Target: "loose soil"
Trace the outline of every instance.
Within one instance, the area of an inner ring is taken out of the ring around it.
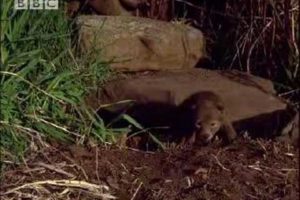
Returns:
[[[2,176],[1,194],[3,199],[110,199],[114,197],[123,200],[131,199],[140,200],[155,200],[159,199],[174,200],[220,199],[224,200],[229,199],[257,199],[261,200],[268,199],[299,199],[299,150],[287,144],[264,140],[252,140],[248,138],[239,138],[235,143],[225,147],[221,147],[213,144],[205,147],[188,147],[181,149],[169,149],[165,151],[145,152],[135,149],[112,147],[86,147],[59,145],[47,149],[41,152],[33,152],[24,163],[19,165],[7,163]],[[105,185],[108,187],[101,190],[100,185]]]

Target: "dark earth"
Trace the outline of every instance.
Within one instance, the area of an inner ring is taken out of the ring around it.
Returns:
[[[1,197],[5,199],[111,199],[115,198],[123,200],[156,200],[160,199],[173,200],[179,200],[184,199],[188,200],[207,199],[219,200],[236,199],[262,200],[266,199],[288,199],[295,200],[299,199],[299,149],[284,143],[267,140],[253,140],[246,137],[241,137],[232,144],[224,147],[214,144],[203,147],[168,148],[166,151],[146,152],[136,149],[114,147],[110,145],[98,147],[91,145],[85,147],[61,145],[57,144],[39,152],[33,152],[19,165],[7,162],[2,176]],[[98,189],[102,185],[107,185],[106,189]]]

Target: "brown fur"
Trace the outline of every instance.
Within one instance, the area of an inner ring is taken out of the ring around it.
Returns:
[[[232,125],[227,116],[222,99],[216,94],[212,92],[208,91],[195,93],[191,96],[182,103],[179,108],[180,112],[180,125],[182,129],[189,132],[188,136],[184,136],[180,144],[188,143],[193,144],[206,144],[210,142],[217,134],[227,143],[231,142],[237,135],[235,130]]]

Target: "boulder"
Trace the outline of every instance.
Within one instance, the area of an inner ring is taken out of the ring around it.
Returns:
[[[200,60],[206,58],[205,47],[205,40],[201,31],[192,27],[178,23],[171,23],[144,18],[128,16],[80,16],[77,21],[78,31],[78,55],[85,55],[90,54],[93,58],[98,57],[105,62],[111,62],[111,68],[116,70],[127,71],[162,70],[167,70],[186,69],[195,67]]]
[[[103,15],[118,15],[133,16],[139,7],[143,6],[146,4],[146,0],[71,0],[69,1],[68,1],[66,10],[69,16],[73,16],[81,9],[85,8],[86,6],[90,8],[92,8],[92,10],[98,14]]]
[[[133,117],[150,116],[153,118],[160,118],[177,117],[164,115],[163,112],[169,112],[171,107],[175,107],[179,105],[188,97],[192,94],[199,91],[212,91],[220,95],[224,102],[227,109],[228,115],[234,126],[239,132],[246,131],[253,137],[266,137],[271,138],[280,135],[289,128],[291,120],[295,120],[295,113],[286,102],[275,95],[272,82],[258,77],[235,71],[215,71],[203,69],[191,69],[191,70],[156,72],[130,75],[123,77],[119,77],[114,80],[107,83],[103,88],[99,88],[97,92],[91,93],[87,98],[87,102],[93,109],[97,110],[101,107],[112,112],[122,112],[127,109],[128,104],[124,100],[133,100],[135,104],[140,112],[135,111]],[[296,140],[299,135],[299,126],[294,126],[292,130],[293,135],[297,135]],[[115,104],[106,107],[106,104],[116,103],[123,100],[125,103]]]
[[[129,16],[134,14],[131,12],[132,11],[138,8],[138,5],[143,2],[140,0],[88,0],[89,4],[98,14],[105,15],[122,15]]]

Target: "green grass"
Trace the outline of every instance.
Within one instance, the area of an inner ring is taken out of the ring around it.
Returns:
[[[45,145],[45,141],[53,139],[66,142],[82,142],[91,136],[100,141],[110,141],[114,138],[112,130],[105,127],[101,119],[97,118],[91,110],[84,105],[83,99],[88,90],[108,77],[110,73],[106,64],[101,63],[101,60],[76,60],[72,52],[71,39],[71,23],[67,21],[62,10],[42,11],[17,11],[13,9],[13,0],[1,1],[1,68],[0,72],[1,98],[0,120],[1,148],[2,159],[10,157],[22,156],[27,149],[36,149]]]

